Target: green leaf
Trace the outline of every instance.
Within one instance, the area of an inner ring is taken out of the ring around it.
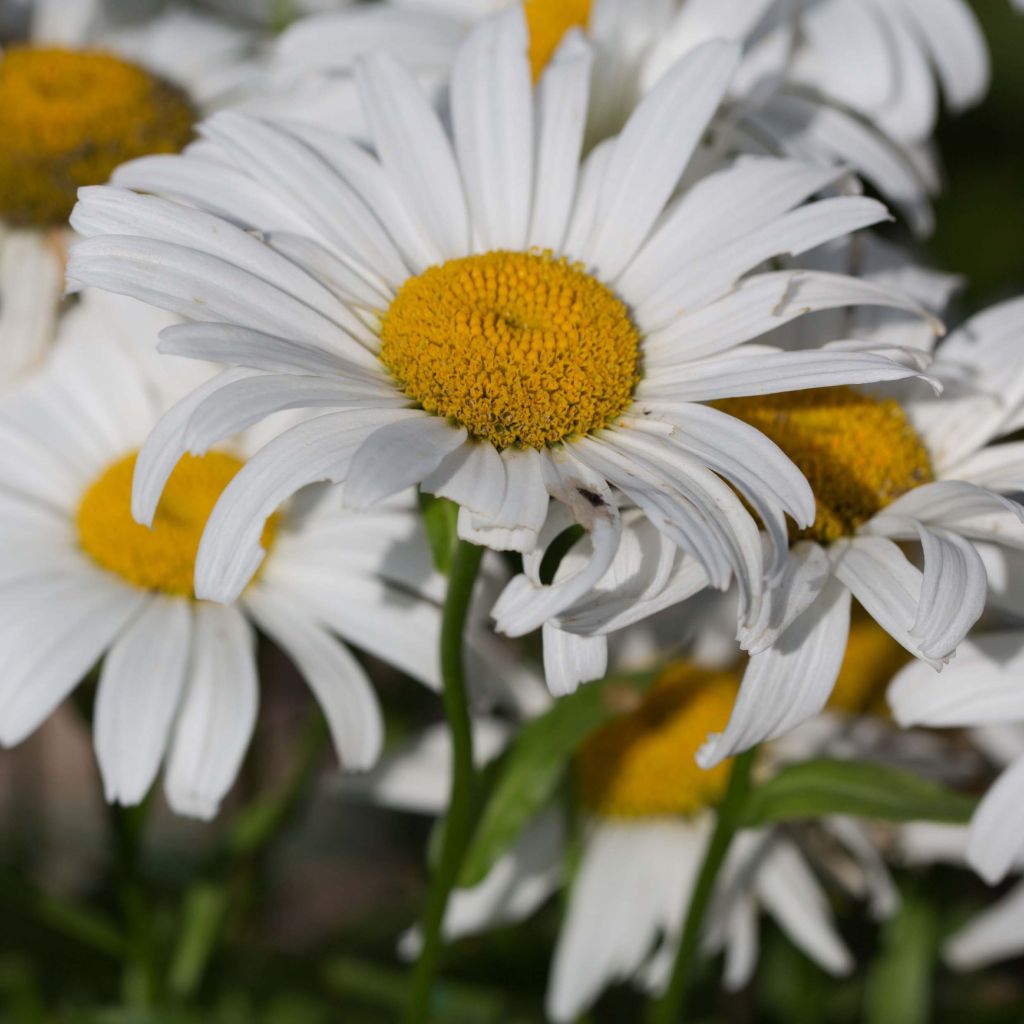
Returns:
[[[450,567],[452,554],[457,540],[458,505],[446,499],[440,499],[420,492],[419,501],[425,529],[435,565],[438,570],[447,575]]]
[[[970,819],[976,804],[975,800],[910,773],[873,763],[820,759],[788,767],[750,794],[742,820],[745,827],[754,827],[776,822],[838,814],[893,821],[930,821],[963,824]]]
[[[513,845],[523,828],[554,794],[570,759],[581,742],[604,722],[621,713],[652,683],[656,672],[632,677],[618,677],[587,684],[571,695],[561,699],[544,715],[527,725],[501,760],[497,777],[486,799],[460,875],[459,885],[466,887],[479,883],[502,854]]]
[[[935,910],[928,901],[910,892],[904,892],[899,912],[887,922],[883,928],[881,950],[872,964],[868,975],[864,1019],[865,1024],[928,1024],[932,1019],[932,998],[933,976],[937,954],[937,924]]]

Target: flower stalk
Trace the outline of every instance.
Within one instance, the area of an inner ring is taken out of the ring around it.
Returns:
[[[461,539],[453,549],[449,573],[448,589],[442,620],[440,655],[444,705],[450,731],[452,747],[452,775],[449,805],[440,852],[431,882],[421,923],[422,949],[415,968],[407,1017],[408,1024],[421,1024],[430,1019],[430,1001],[443,941],[442,926],[450,894],[455,885],[471,836],[475,781],[472,735],[464,663],[464,635],[474,587],[484,550]]]
[[[685,921],[668,988],[660,999],[653,1004],[649,1018],[649,1024],[677,1024],[681,1021],[693,975],[693,970],[699,951],[699,943],[703,921],[714,890],[714,886],[733,839],[739,830],[744,807],[750,790],[751,773],[756,751],[756,747],[735,758],[725,795],[718,809],[716,825],[706,852],[691,899],[686,909]]]

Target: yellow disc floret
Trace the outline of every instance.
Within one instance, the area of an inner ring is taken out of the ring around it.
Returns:
[[[910,654],[869,616],[861,610],[854,614],[842,667],[829,701],[829,708],[856,714],[868,713],[885,716],[887,712],[884,696],[889,683],[893,677],[911,658]]]
[[[517,447],[538,448],[603,427],[626,409],[637,381],[640,339],[624,304],[601,283],[577,267],[547,254],[499,251],[449,261],[405,282],[383,317],[381,358],[404,391],[427,411],[452,420],[500,448]]]
[[[529,52],[534,81],[538,79],[567,31],[575,27],[585,28],[590,18],[591,0],[523,0],[529,35]]]
[[[79,506],[77,520],[81,546],[100,566],[138,587],[175,595],[194,596],[193,581],[196,555],[205,525],[221,493],[242,466],[242,461],[227,453],[213,452],[197,458],[186,454],[169,477],[151,529],[133,521],[130,509],[132,484],[136,455],[132,454],[111,465],[87,490]],[[270,519],[263,536],[263,545],[267,549],[274,539],[275,519]]]
[[[695,754],[711,732],[720,731],[727,723],[738,687],[738,679],[734,674],[711,672],[683,662],[670,666],[648,691],[639,707],[603,726],[586,740],[576,758],[576,778],[581,801],[591,812],[606,817],[626,818],[689,815],[717,802],[724,792],[731,767],[728,760],[705,772],[695,763]]]
[[[897,401],[875,399],[845,386],[725,400],[715,404],[721,409],[749,423],[773,440],[804,473],[816,498],[817,514],[814,524],[806,530],[793,531],[793,539],[812,539],[824,544],[853,534],[857,528],[905,493],[934,479],[930,455]]]
[[[79,186],[104,183],[119,163],[147,154],[177,152],[190,140],[194,117],[191,106],[181,90],[156,78],[140,67],[105,53],[72,51],[58,48],[15,47],[6,51],[0,60],[0,217],[14,224],[48,226],[64,222],[72,209]]]

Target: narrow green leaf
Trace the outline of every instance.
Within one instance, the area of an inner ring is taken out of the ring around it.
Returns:
[[[838,814],[892,821],[928,821],[964,823],[970,819],[976,804],[975,800],[910,773],[873,763],[820,759],[788,767],[750,794],[743,817],[743,825],[753,827],[776,822]]]
[[[655,673],[609,679],[584,685],[575,693],[558,701],[548,712],[525,727],[500,763],[496,780],[484,802],[483,809],[460,875],[460,886],[472,886],[481,881],[500,856],[513,845],[523,828],[554,794],[570,759],[581,742],[604,722],[625,710],[652,683]]]
[[[935,910],[928,901],[911,892],[904,892],[900,909],[883,927],[881,950],[870,967],[867,983],[864,1024],[928,1024],[932,1019],[932,1000],[933,978],[937,954],[937,924]]]
[[[421,492],[418,496],[425,529],[435,565],[440,572],[448,574],[453,550],[457,541],[457,528],[458,506],[449,500],[436,498]]]

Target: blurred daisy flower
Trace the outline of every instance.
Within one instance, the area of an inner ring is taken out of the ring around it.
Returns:
[[[131,479],[140,447],[174,397],[197,380],[194,364],[158,356],[138,343],[171,319],[131,300],[88,292],[62,322],[62,337],[46,367],[7,395],[0,406],[3,471],[0,486],[0,543],[5,553],[0,571],[0,742],[8,746],[26,739],[101,659],[94,716],[94,743],[107,797],[113,803],[138,804],[165,763],[165,788],[170,805],[180,813],[210,818],[233,783],[252,734],[258,706],[257,629],[272,639],[296,665],[322,708],[342,766],[362,770],[375,763],[382,743],[382,718],[368,676],[341,638],[433,687],[438,687],[437,650],[444,579],[434,571],[415,507],[402,497],[369,515],[341,511],[336,492],[309,493],[273,515],[262,530],[268,554],[257,578],[233,604],[223,606],[194,599],[193,564],[206,519],[223,490],[241,469],[255,438],[243,436],[202,456],[170,457],[163,497],[146,527],[131,519]],[[167,437],[150,437],[166,459]]]
[[[119,163],[145,154],[178,152],[188,143],[200,112],[231,93],[252,41],[249,34],[211,17],[173,8],[157,15],[125,21],[113,18],[109,5],[96,0],[36,0],[23,6],[24,24],[11,26],[22,39],[0,50],[0,387],[6,387],[41,358],[54,336],[61,303],[68,234],[66,224],[79,186],[103,183]]]
[[[735,40],[743,46],[743,61],[730,86],[737,107],[722,119],[726,146],[758,151],[766,144],[776,153],[852,166],[904,211],[915,229],[926,233],[933,225],[928,193],[939,191],[939,171],[927,145],[936,125],[940,86],[948,109],[959,112],[979,101],[989,86],[989,56],[977,19],[964,0],[650,0],[525,0],[532,72],[538,78],[569,30],[583,29],[596,49],[588,136],[595,141],[618,131],[641,98],[679,57],[711,38]],[[275,49],[275,69],[283,82],[314,73],[326,84],[309,92],[309,101],[352,112],[351,72],[357,58],[373,48],[387,49],[417,70],[427,84],[444,80],[464,33],[476,20],[511,5],[510,0],[393,0],[359,5],[299,20],[286,31]]]
[[[656,995],[665,989],[679,939],[679,932],[715,822],[715,807],[723,796],[731,765],[726,761],[710,771],[702,771],[693,759],[707,732],[723,726],[735,698],[740,675],[733,669],[705,667],[690,659],[670,663],[644,694],[611,681],[604,698],[619,711],[582,742],[569,768],[576,820],[560,805],[547,805],[526,824],[516,841],[478,884],[454,891],[443,927],[448,941],[524,920],[561,889],[569,889],[549,979],[546,1011],[553,1021],[574,1021],[610,986],[627,980]],[[739,989],[751,979],[758,959],[758,916],[767,913],[802,951],[826,971],[841,975],[852,969],[853,960],[835,926],[819,871],[857,898],[868,898],[875,918],[888,917],[899,905],[896,890],[873,834],[859,822],[838,815],[801,827],[749,829],[738,834],[718,879],[702,937],[706,953],[725,953],[724,987]],[[450,744],[443,730],[431,729],[346,789],[401,811],[439,815],[444,813],[450,769]],[[812,756],[889,758],[876,734],[860,737],[847,727],[854,716],[843,713],[815,733],[764,748],[755,771],[768,779],[782,766]],[[851,646],[845,704],[876,691],[890,653],[868,631]],[[476,753],[482,764],[499,758],[515,734],[506,723],[483,718],[475,724]],[[918,767],[934,768],[944,752],[935,744],[919,752]],[[401,942],[405,955],[416,955],[419,935],[410,931]]]
[[[580,36],[571,34],[533,91],[522,12],[512,11],[478,24],[456,54],[451,83],[452,136],[410,74],[382,52],[359,61],[356,74],[374,135],[376,155],[337,134],[226,113],[202,125],[202,146],[181,157],[149,157],[120,168],[113,182],[173,199],[113,187],[84,190],[72,223],[87,238],[71,250],[69,280],[134,295],[200,322],[164,331],[162,350],[241,366],[174,411],[175,442],[193,454],[276,411],[301,407],[333,410],[278,435],[232,480],[211,516],[197,559],[197,595],[234,601],[261,563],[264,523],[283,498],[314,480],[344,481],[345,502],[364,509],[413,484],[459,504],[459,537],[495,549],[534,552],[540,533],[568,517],[590,531],[593,558],[551,587],[521,577],[504,595],[495,613],[503,633],[523,636],[588,592],[613,562],[622,532],[619,500],[626,495],[667,539],[694,556],[714,588],[737,582],[743,617],[759,615],[764,573],[761,539],[745,501],[784,538],[787,513],[804,528],[814,520],[813,496],[801,473],[760,430],[709,404],[718,399],[920,375],[918,354],[841,342],[813,351],[788,353],[744,343],[811,310],[863,303],[919,308],[903,294],[838,275],[749,274],[775,255],[802,251],[886,217],[884,206],[860,196],[805,201],[833,181],[836,172],[771,158],[745,160],[672,195],[734,72],[739,52],[730,42],[708,42],[679,62],[644,99],[620,134],[579,164],[592,52]],[[156,503],[164,478],[142,463],[137,474],[136,513],[144,520]],[[551,496],[563,510],[548,520]]]

